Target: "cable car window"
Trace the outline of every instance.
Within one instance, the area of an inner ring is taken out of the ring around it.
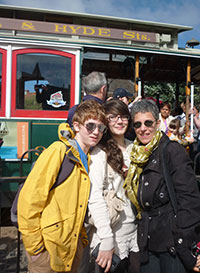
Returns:
[[[69,110],[70,92],[71,66],[71,60],[62,56],[43,54],[22,54],[17,57],[17,88],[16,105],[17,109],[50,110]]]
[[[58,52],[52,51],[50,55],[47,49],[35,52],[25,53],[29,50],[24,50],[25,52],[19,50],[19,54],[16,54],[16,63],[14,63],[16,70],[16,79],[12,81],[16,83],[16,88],[12,88],[14,93],[16,89],[14,107],[19,114],[26,110],[24,114],[30,116],[27,111],[33,110],[31,116],[39,116],[38,112],[42,111],[42,117],[44,117],[44,110],[47,111],[45,115],[46,117],[50,117],[50,111],[62,111],[66,115],[66,111],[71,107],[74,90],[74,55],[64,53],[58,54]],[[52,117],[55,117],[55,114],[51,114]],[[52,52],[56,52],[56,54],[52,54]],[[56,115],[56,117],[62,117],[60,116]]]

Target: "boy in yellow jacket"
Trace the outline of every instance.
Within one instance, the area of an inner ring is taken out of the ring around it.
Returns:
[[[52,144],[40,155],[26,181],[20,193],[18,201],[18,221],[19,229],[22,235],[24,245],[27,252],[29,273],[76,272],[80,261],[83,248],[87,243],[87,236],[83,226],[90,190],[90,183],[88,174],[89,164],[89,148],[97,145],[101,138],[106,127],[106,118],[102,106],[96,102],[91,100],[87,100],[78,106],[73,118],[73,131],[68,124],[64,123],[59,126],[59,137],[61,141],[57,141]],[[58,174],[65,154],[74,162],[74,167],[71,173],[63,183],[51,190]]]

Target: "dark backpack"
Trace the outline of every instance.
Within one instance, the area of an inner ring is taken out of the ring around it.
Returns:
[[[74,161],[70,160],[66,154],[65,154],[57,177],[55,182],[51,188],[50,191],[58,186],[66,180],[69,175],[70,177],[70,175],[73,170],[75,163]],[[20,185],[17,192],[11,207],[10,213],[11,211],[11,220],[12,224],[18,228],[17,211],[17,207],[19,195],[22,188],[25,182],[21,184]],[[66,152],[69,148],[68,145],[67,147],[66,145]],[[35,162],[34,162],[31,167],[31,170],[33,167]],[[25,153],[27,153],[26,151]]]

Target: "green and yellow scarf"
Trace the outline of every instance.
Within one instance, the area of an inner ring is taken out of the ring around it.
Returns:
[[[154,149],[157,147],[162,136],[162,132],[159,130],[157,130],[156,133],[152,139],[149,143],[145,145],[141,145],[141,141],[140,143],[137,137],[133,144],[133,146],[130,157],[131,161],[129,169],[123,186],[127,193],[128,197],[137,209],[137,218],[141,220],[141,209],[137,200],[137,195],[139,183],[139,178],[144,166],[147,162]]]

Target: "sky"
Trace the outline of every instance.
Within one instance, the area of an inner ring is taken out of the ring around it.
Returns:
[[[192,31],[187,31],[179,34],[179,46],[184,48],[188,40],[195,38],[200,42],[200,0],[55,0],[0,0],[0,4],[47,9],[56,10],[94,14],[127,18],[159,22],[188,26],[194,27]],[[200,45],[194,48],[200,49]]]

